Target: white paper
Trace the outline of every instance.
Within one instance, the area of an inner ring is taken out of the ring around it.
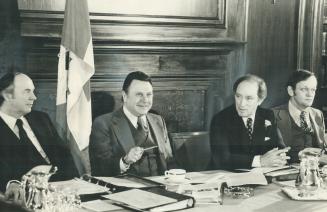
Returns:
[[[82,207],[83,207],[89,210],[98,212],[111,211],[123,209],[121,207],[117,206],[101,200],[92,200],[94,201],[90,201],[82,203]]]
[[[71,192],[78,194],[76,195],[91,194],[98,193],[107,192],[109,189],[105,187],[91,183],[88,182],[81,179],[76,178],[71,180],[65,181],[51,182],[50,185],[53,186],[58,190],[67,190]]]
[[[284,169],[290,168],[290,166],[280,166],[278,167],[260,167],[254,168],[250,171],[256,171],[261,172],[265,174],[271,172]]]
[[[231,173],[226,175],[226,180],[227,186],[231,186],[250,185],[252,184],[257,185],[266,185],[268,184],[266,179],[262,172],[254,171],[249,171],[251,172],[243,173]]]
[[[193,172],[191,173],[187,173],[186,177],[190,179],[191,182],[189,183],[204,183],[219,182],[224,181],[226,176],[226,172]]]
[[[102,196],[108,199],[112,200],[137,209],[146,209],[171,203],[177,202],[177,200],[172,198],[146,191],[138,189],[133,189],[125,191],[116,193]]]
[[[111,184],[118,186],[120,186],[132,188],[139,188],[148,187],[145,184],[137,182],[132,181],[132,180],[120,178],[110,177],[95,177],[95,178]]]

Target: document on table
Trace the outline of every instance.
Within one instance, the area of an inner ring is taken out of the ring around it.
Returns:
[[[132,189],[125,191],[116,193],[103,196],[104,197],[126,206],[137,209],[146,209],[155,207],[171,203],[177,202],[177,200],[176,199],[157,194],[150,192],[138,189]]]
[[[225,181],[226,175],[227,172],[214,172],[210,173],[206,172],[205,173],[197,172],[186,173],[186,177],[190,179],[191,182],[189,183],[206,183],[217,182],[221,182]]]
[[[133,188],[143,188],[148,186],[142,183],[133,181],[128,179],[121,178],[109,177],[95,177],[95,178],[114,185],[119,186]]]
[[[107,188],[96,184],[90,183],[81,179],[75,178],[75,179],[64,181],[51,182],[50,185],[55,187],[56,189],[61,190],[68,190],[77,194],[77,195],[90,194],[101,193],[106,192],[110,189]]]
[[[260,171],[265,174],[268,173],[280,170],[289,169],[292,167],[288,166],[280,166],[278,167],[262,167],[254,168],[250,171],[257,171],[261,172]]]
[[[98,212],[116,211],[122,210],[123,208],[112,204],[109,202],[105,200],[94,200],[92,201],[84,202],[81,204],[83,208],[93,211]]]
[[[262,172],[252,171],[244,173],[231,173],[226,175],[226,182],[227,186],[233,186],[248,185],[252,184],[259,185],[266,185],[268,184],[266,179]]]

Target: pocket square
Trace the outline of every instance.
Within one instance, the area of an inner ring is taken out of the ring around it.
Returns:
[[[265,137],[265,141],[269,141],[270,139],[270,137]]]
[[[272,125],[270,121],[269,120],[265,120],[265,126],[266,128]]]

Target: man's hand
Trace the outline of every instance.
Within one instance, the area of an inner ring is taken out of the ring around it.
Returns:
[[[287,159],[290,159],[290,157],[286,155],[286,152],[288,152],[290,148],[291,147],[287,147],[283,149],[281,149],[275,148],[269,151],[260,157],[261,161],[261,166],[264,167],[283,166],[287,164]]]
[[[9,184],[7,189],[6,190],[5,195],[5,199],[8,200],[12,201],[16,204],[23,206],[25,206],[25,193],[23,189],[21,188],[20,184],[14,182]]]
[[[138,147],[134,147],[131,149],[130,150],[124,158],[124,160],[128,165],[132,164],[136,162],[142,157],[144,150],[143,148],[136,146]]]
[[[327,155],[325,154],[323,154],[319,159],[319,163],[323,165],[327,165]]]

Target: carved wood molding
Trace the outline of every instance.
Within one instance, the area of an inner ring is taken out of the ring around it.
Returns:
[[[137,25],[159,25],[183,27],[191,26],[206,27],[225,28],[226,4],[226,0],[179,0],[168,2],[164,0],[150,1],[152,0],[126,0],[128,1],[112,0],[107,1],[99,0],[88,1],[90,14],[90,18],[92,25],[102,24]],[[49,22],[57,22],[63,19],[65,0],[49,0],[45,1],[27,0],[18,0],[18,6],[21,13],[21,17],[28,22],[40,23]]]

